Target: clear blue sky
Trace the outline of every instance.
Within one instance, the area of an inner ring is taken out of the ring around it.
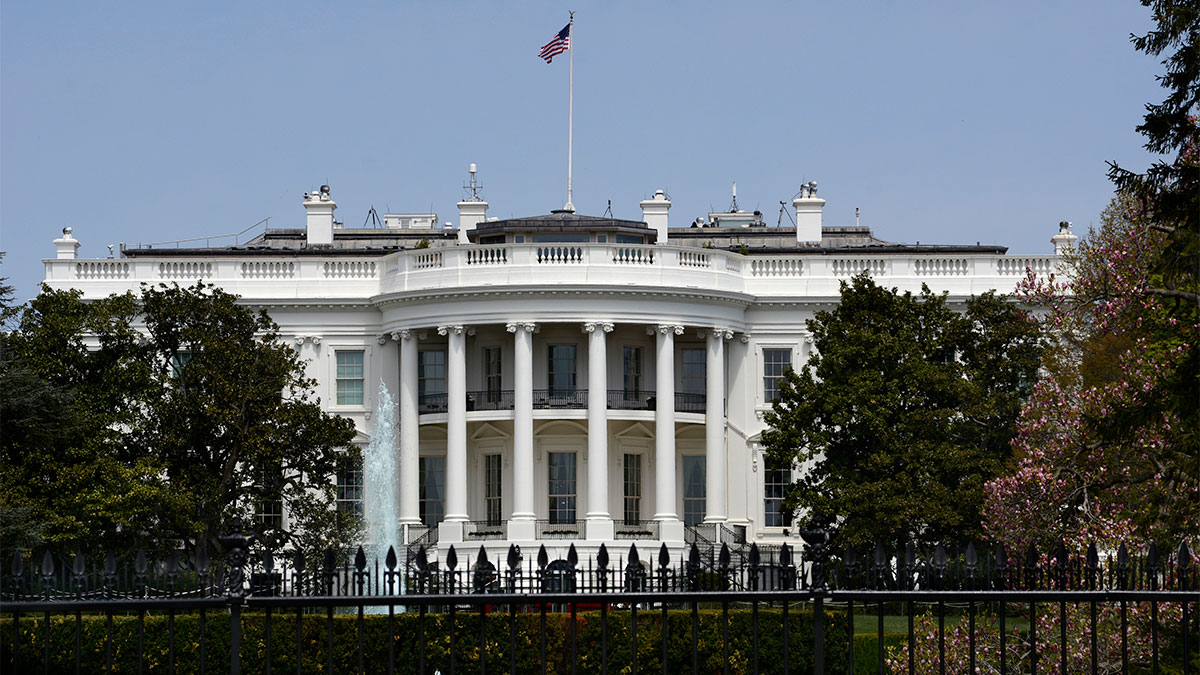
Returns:
[[[302,226],[301,193],[328,181],[346,226],[361,226],[372,204],[381,213],[434,211],[454,221],[468,162],[477,162],[492,217],[532,215],[562,206],[565,196],[567,55],[547,66],[535,53],[567,21],[567,4],[549,2],[501,3],[431,2],[71,3],[6,0],[0,8],[0,248],[8,252],[0,271],[14,282],[20,301],[32,296],[62,226],[72,226],[85,257],[105,257],[107,243],[160,241],[238,231],[270,215],[273,228]],[[640,219],[639,201],[663,187],[673,199],[672,222],[680,225],[729,203],[729,182],[737,180],[740,206],[763,211],[770,224],[803,181],[818,180],[827,224],[853,224],[855,206],[882,239],[905,242],[1002,244],[1015,253],[1048,253],[1058,220],[1072,220],[1081,234],[1111,199],[1105,159],[1143,170],[1151,161],[1134,129],[1148,101],[1161,101],[1158,62],[1133,50],[1127,36],[1150,29],[1149,13],[1135,1],[1080,0],[1068,2],[896,2],[577,3],[575,48],[575,203],[581,213],[599,215],[611,198],[615,216]]]

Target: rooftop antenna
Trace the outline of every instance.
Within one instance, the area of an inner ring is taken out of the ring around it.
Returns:
[[[477,182],[476,178],[477,170],[477,165],[474,163],[470,163],[468,170],[470,177],[468,185],[464,185],[463,188],[470,191],[471,195],[471,201],[482,201],[479,197],[478,192],[483,186]]]
[[[859,207],[856,207],[855,210],[856,223],[856,227],[860,225],[860,211]]]
[[[777,227],[781,226],[782,218],[786,212],[789,219],[793,226],[797,225],[796,224],[790,212],[786,208],[786,202],[780,200],[780,208],[779,219],[777,223]]]
[[[607,215],[610,219],[614,217],[613,216],[611,206],[611,199],[609,199],[608,202],[607,208],[603,215]]]
[[[377,212],[372,204],[364,221],[364,228],[366,228],[369,222],[374,230],[383,227]]]
[[[732,201],[730,209],[730,212],[738,212],[737,198],[736,181],[733,181],[732,186]]]

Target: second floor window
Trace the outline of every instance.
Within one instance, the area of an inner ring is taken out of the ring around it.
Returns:
[[[446,352],[442,350],[419,351],[418,366],[418,395],[423,403],[430,397],[438,397],[446,394]]]
[[[485,347],[483,351],[484,371],[484,380],[486,396],[489,403],[500,402],[502,387],[501,354],[501,347]]]
[[[704,394],[706,390],[706,354],[704,348],[683,348],[682,356],[681,392],[691,394]]]
[[[548,370],[548,387],[551,396],[562,395],[574,395],[576,387],[576,345],[551,345],[549,349]]]
[[[623,391],[625,400],[638,400],[643,386],[642,373],[642,348],[634,346],[625,346],[623,350]]]
[[[763,401],[768,404],[773,403],[778,396],[779,383],[783,378],[786,371],[791,368],[792,353],[790,349],[763,349]]]
[[[337,350],[336,355],[336,404],[340,406],[360,406],[364,404],[364,352],[360,350]]]

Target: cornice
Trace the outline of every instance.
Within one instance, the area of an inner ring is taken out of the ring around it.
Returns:
[[[377,307],[432,301],[502,297],[509,297],[590,296],[619,298],[640,297],[698,299],[711,303],[727,304],[743,308],[754,304],[753,296],[741,293],[727,291],[679,288],[674,289],[638,287],[557,286],[552,288],[528,286],[503,286],[503,287],[436,289],[382,294],[371,297],[368,301]]]

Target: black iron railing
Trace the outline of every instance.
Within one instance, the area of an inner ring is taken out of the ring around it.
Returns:
[[[567,390],[536,389],[532,391],[534,409],[587,409],[588,390],[575,388]],[[484,390],[466,392],[466,411],[514,410],[514,390]],[[657,403],[654,390],[607,390],[607,408],[617,410],[654,410]],[[705,394],[685,393],[676,392],[675,397],[675,412],[705,413]],[[418,400],[418,414],[447,413],[447,393],[419,395]]]
[[[330,550],[315,559],[252,552],[253,537],[236,532],[221,539],[227,552],[221,561],[176,553],[157,561],[141,553],[127,558],[42,555],[35,565],[18,554],[0,580],[0,662],[6,672],[85,672],[158,668],[191,672],[240,672],[242,667],[279,672],[392,670],[398,664],[412,664],[418,672],[501,672],[568,671],[580,662],[599,672],[885,672],[1097,672],[1099,667],[1192,673],[1197,655],[1198,565],[1186,546],[1161,555],[1152,544],[1135,555],[1122,546],[1115,551],[1024,550],[919,548],[830,551],[826,532],[811,530],[802,554],[785,545],[768,554],[751,544],[742,562],[732,556],[728,545],[610,549],[602,545],[594,556],[582,560],[574,546],[540,546],[536,554],[516,548],[420,548],[405,561],[392,550],[376,561],[359,550],[340,554]],[[898,620],[907,624],[897,635],[884,630]]]
[[[571,388],[573,389],[536,389],[532,391],[534,409],[586,409],[588,394],[586,389]]]

